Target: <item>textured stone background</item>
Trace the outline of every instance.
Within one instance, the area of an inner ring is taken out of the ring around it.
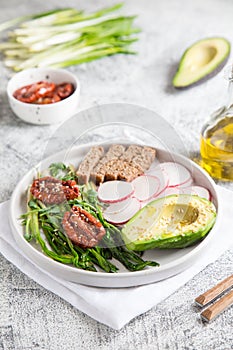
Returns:
[[[82,85],[80,109],[102,103],[119,102],[135,103],[153,109],[169,121],[181,135],[190,154],[197,153],[199,146],[199,133],[203,124],[211,112],[222,104],[226,96],[226,82],[221,71],[216,77],[197,87],[186,91],[175,91],[169,84],[180,56],[184,49],[194,41],[207,36],[225,36],[232,42],[232,22],[233,4],[231,0],[181,0],[177,1],[139,0],[126,0],[125,12],[132,14],[139,14],[138,24],[142,29],[140,40],[135,46],[139,53],[137,56],[121,56],[109,58],[71,69],[78,74]],[[120,331],[114,331],[96,322],[72,307],[57,296],[47,291],[28,278],[2,257],[0,262],[1,276],[0,298],[1,306],[0,328],[1,332],[0,349],[9,350],[44,349],[48,350],[71,349],[173,349],[184,350],[209,349],[226,350],[233,349],[233,308],[231,308],[209,325],[203,325],[198,318],[198,314],[192,305],[193,298],[219,280],[232,273],[233,259],[233,252],[229,251],[217,261],[210,265],[183,287],[165,301],[145,314],[132,321]],[[25,124],[15,117],[9,109],[5,91],[9,73],[1,66],[0,103],[0,150],[1,164],[0,201],[8,200],[17,182],[26,171],[39,160],[43,154],[47,140],[53,135],[56,127],[38,127]],[[1,3],[0,21],[19,15],[53,8],[61,4],[55,0],[47,1],[8,0]],[[68,0],[61,2],[63,6],[78,6],[85,9],[93,10],[114,2],[101,0]],[[223,186],[233,189],[231,183]]]

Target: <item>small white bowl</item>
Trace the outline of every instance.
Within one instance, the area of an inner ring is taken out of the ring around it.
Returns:
[[[7,88],[7,92],[9,103],[14,113],[21,119],[28,123],[40,125],[61,123],[70,117],[76,112],[79,101],[80,91],[80,85],[79,81],[75,75],[66,70],[61,69],[43,68],[31,68],[15,74],[8,83]],[[72,95],[56,103],[42,105],[38,104],[25,103],[18,100],[12,94],[18,89],[22,87],[40,81],[44,81],[53,82],[57,84],[65,82],[73,83],[75,89]]]

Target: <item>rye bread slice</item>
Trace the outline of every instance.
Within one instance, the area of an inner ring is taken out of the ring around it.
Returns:
[[[104,154],[104,148],[101,146],[93,146],[84,158],[80,164],[76,173],[78,177],[78,184],[85,184],[89,181],[91,172],[92,170],[98,163]]]
[[[125,147],[122,145],[114,144],[110,146],[110,147],[106,154],[102,157],[98,163],[91,172],[90,177],[91,181],[92,181],[97,184],[104,182],[107,168],[107,165],[110,161],[114,161],[121,157],[125,150]]]
[[[129,182],[136,178],[137,177],[143,174],[143,169],[138,165],[131,162],[129,162],[125,160],[117,159],[119,160],[114,160],[107,163],[106,166],[105,180],[121,180]]]

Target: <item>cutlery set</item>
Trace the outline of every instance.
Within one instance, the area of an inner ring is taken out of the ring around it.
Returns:
[[[217,316],[232,305],[233,305],[233,274],[218,283],[213,287],[202,294],[195,298],[195,304],[199,307],[204,309],[200,314],[202,321],[209,322],[216,318]]]

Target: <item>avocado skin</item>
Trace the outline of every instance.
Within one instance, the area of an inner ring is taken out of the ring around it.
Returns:
[[[186,231],[183,235],[177,235],[172,237],[164,238],[158,238],[149,240],[128,242],[126,236],[124,238],[124,227],[122,233],[122,237],[125,242],[126,247],[130,250],[139,251],[143,251],[157,248],[158,249],[172,249],[185,248],[194,244],[203,239],[209,232],[213,226],[216,220],[216,216],[217,216],[216,212],[212,212],[212,219],[208,221],[208,222],[205,226],[200,228],[197,232],[190,231]],[[137,217],[146,207],[144,207],[137,213],[134,216],[126,225],[126,226],[133,222]],[[211,203],[207,199],[201,198],[202,202]],[[178,195],[171,195],[166,197],[168,198],[176,197]],[[154,202],[158,202],[162,199],[158,199],[148,204],[149,205]],[[179,197],[185,197],[188,195],[179,195]],[[193,195],[192,197],[200,198],[197,196]]]
[[[166,239],[162,239],[146,241],[142,241],[138,244],[133,242],[125,245],[130,250],[139,251],[143,251],[157,248],[160,249],[174,249],[185,248],[194,244],[203,239],[208,233],[212,227],[215,221],[216,215],[215,215],[212,221],[206,226],[205,230],[201,230],[197,232],[189,232],[185,233],[185,236],[182,236],[170,237]]]
[[[208,40],[208,38],[199,40],[185,50],[180,60],[178,68],[173,78],[172,83],[173,87],[178,90],[185,90],[193,87],[198,86],[201,84],[217,75],[223,68],[226,64],[229,59],[231,51],[231,47],[230,42],[226,39],[221,37],[216,37],[216,39],[220,39],[225,40],[225,41],[228,45],[228,51],[226,56],[213,70],[209,72],[204,76],[196,81],[188,85],[182,86],[176,86],[174,82],[174,81],[176,77],[179,73],[182,68],[182,63],[185,57],[187,52],[196,44]],[[209,40],[210,40],[215,38],[209,38]]]

